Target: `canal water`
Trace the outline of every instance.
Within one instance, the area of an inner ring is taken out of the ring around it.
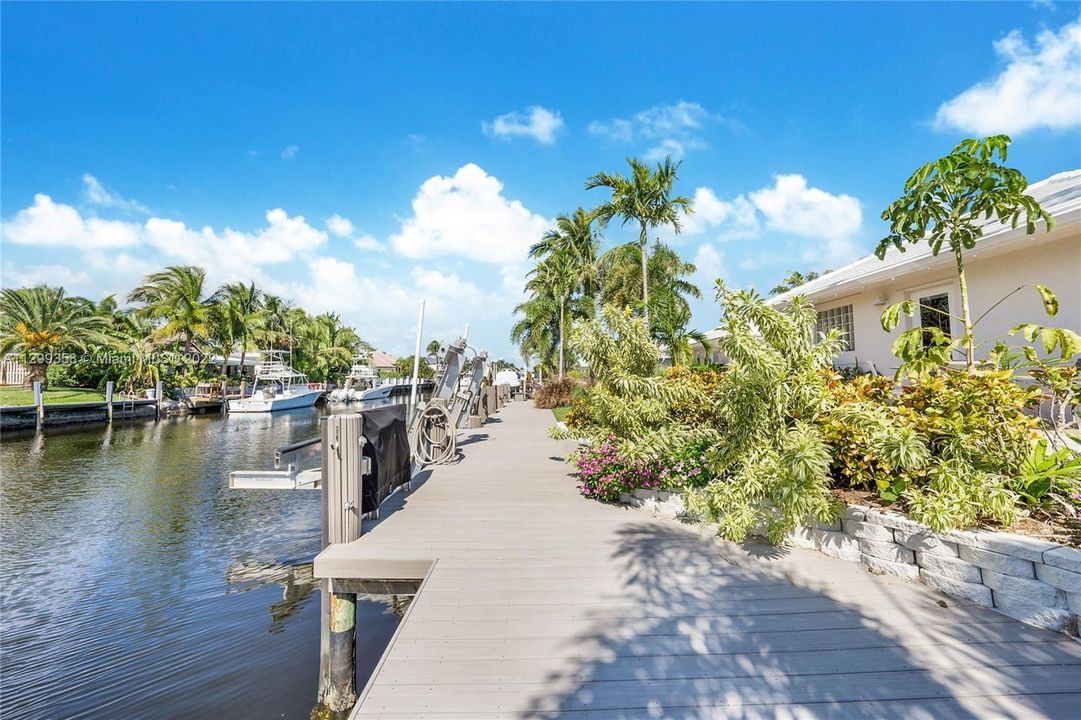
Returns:
[[[318,491],[229,490],[226,482],[230,470],[272,468],[274,448],[317,435],[322,410],[310,408],[268,415],[195,416],[151,422],[48,430],[43,434],[5,434],[0,445],[0,647],[0,713],[5,718],[308,718],[316,699],[319,644],[319,591],[310,574],[320,540],[320,495]],[[369,599],[358,603],[358,674],[363,685],[398,623],[390,603]]]

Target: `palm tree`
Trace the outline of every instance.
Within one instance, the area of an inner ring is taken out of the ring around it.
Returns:
[[[676,303],[690,315],[688,298],[701,299],[700,289],[687,279],[697,271],[695,264],[685,262],[674,250],[657,241],[647,259],[647,272],[650,286],[655,290],[643,314],[653,312],[658,303]],[[635,243],[628,243],[609,250],[601,259],[602,276],[604,280],[602,295],[604,304],[612,304],[622,307],[643,308],[642,301],[637,297],[640,284],[639,249]]]
[[[771,289],[770,294],[775,295],[784,293],[820,277],[823,274],[831,271],[827,270],[822,273],[815,271],[811,271],[805,274],[798,271],[793,271],[777,285]]]
[[[353,356],[363,344],[353,328],[342,324],[339,315],[329,312],[313,317],[308,317],[299,327],[296,339],[294,364],[300,367],[305,367],[318,378],[324,380],[336,371],[341,372],[348,370]]]
[[[438,353],[441,347],[441,343],[437,340],[433,339],[428,344],[426,347],[427,354],[432,355]]]
[[[543,260],[558,254],[564,254],[569,260],[574,274],[583,294],[592,303],[598,287],[599,273],[598,257],[600,245],[600,241],[594,226],[595,216],[579,206],[572,215],[561,215],[557,218],[555,227],[546,232],[540,241],[531,247],[529,256]]]
[[[252,340],[258,337],[264,323],[263,306],[263,293],[252,283],[234,283],[222,286],[215,295],[219,302],[225,301],[230,307],[229,315],[231,315],[236,329],[235,340],[240,346],[240,372],[243,372],[247,349]]]
[[[558,369],[559,379],[563,378],[565,367],[565,336],[567,307],[572,295],[578,287],[579,280],[574,260],[568,252],[557,251],[549,255],[530,272],[530,278],[525,287],[536,296],[549,295],[558,306]]]
[[[195,341],[205,336],[209,306],[213,303],[204,294],[206,270],[193,266],[171,266],[162,271],[148,275],[140,285],[131,291],[127,297],[128,302],[139,302],[144,304],[136,313],[163,323],[156,334],[160,337],[183,337],[185,352],[190,355],[196,348]]]
[[[30,288],[4,289],[0,295],[0,356],[16,355],[25,363],[28,370],[23,386],[29,388],[36,382],[41,382],[43,390],[47,388],[47,369],[56,354],[76,350],[85,351],[91,344],[113,347],[118,345],[116,338],[109,335],[110,323],[108,318],[94,312],[93,304],[82,299],[67,297],[63,288],[57,287],[38,286]]]
[[[611,200],[600,205],[593,213],[603,226],[619,215],[624,225],[634,220],[639,224],[640,232],[638,243],[641,257],[641,291],[643,315],[647,328],[649,324],[649,283],[647,263],[648,229],[670,225],[677,234],[680,230],[680,214],[692,212],[692,199],[682,196],[673,196],[672,192],[679,165],[667,157],[653,172],[647,164],[633,158],[627,159],[632,171],[629,178],[619,174],[599,173],[588,179],[585,188],[607,187],[611,192]]]
[[[708,338],[700,331],[686,328],[691,318],[690,307],[677,295],[666,291],[661,293],[654,293],[654,298],[651,302],[654,308],[654,323],[651,331],[653,338],[669,349],[673,365],[685,365],[690,363],[693,357],[692,343],[697,342],[705,348],[709,346]]]

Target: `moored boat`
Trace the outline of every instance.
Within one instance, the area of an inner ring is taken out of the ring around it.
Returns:
[[[323,388],[316,386],[312,386],[305,375],[294,370],[286,361],[286,353],[281,351],[268,351],[261,354],[265,361],[257,369],[252,393],[249,397],[228,400],[228,409],[230,413],[262,413],[313,406],[322,394]]]

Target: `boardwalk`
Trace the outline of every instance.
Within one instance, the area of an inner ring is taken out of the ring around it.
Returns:
[[[355,543],[333,547],[317,560],[316,573],[426,580],[359,702],[354,718],[482,718],[1081,718],[1081,644],[1062,635],[1026,626],[986,609],[940,596],[919,585],[870,574],[863,567],[808,551],[732,546],[674,522],[580,498],[561,458],[573,446],[548,440],[543,432],[553,416],[520,401],[504,408],[494,421],[464,441],[465,460],[455,466],[438,468]]]

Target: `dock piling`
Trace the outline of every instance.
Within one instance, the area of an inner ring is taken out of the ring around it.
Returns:
[[[323,547],[336,543],[352,542],[361,536],[361,524],[363,477],[369,470],[363,452],[366,441],[363,435],[363,420],[359,414],[329,416],[322,421],[322,468],[323,478],[322,509]],[[347,711],[355,704],[357,697],[356,674],[356,594],[335,591],[330,580],[324,580],[322,587],[322,608],[319,701],[333,711]]]
[[[42,383],[39,381],[33,381],[34,402],[36,410],[37,424],[39,428],[44,422],[44,415],[43,392]]]
[[[106,414],[108,423],[112,423],[113,419],[113,401],[115,386],[114,381],[107,381],[105,391]]]

